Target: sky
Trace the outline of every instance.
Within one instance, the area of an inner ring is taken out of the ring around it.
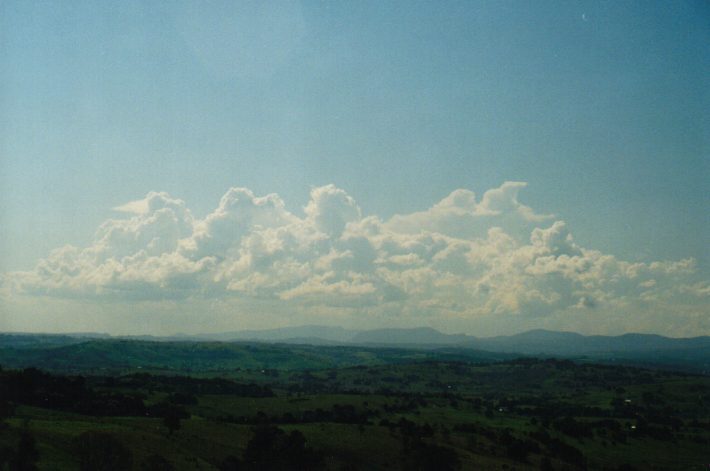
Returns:
[[[359,328],[431,326],[443,331],[493,336],[537,328],[595,333],[650,332],[674,336],[710,334],[710,80],[710,6],[704,1],[655,2],[467,1],[348,2],[324,1],[222,2],[26,2],[12,0],[0,2],[0,331],[89,332],[168,334],[319,324]]]

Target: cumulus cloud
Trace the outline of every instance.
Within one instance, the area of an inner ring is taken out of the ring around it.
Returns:
[[[289,212],[278,194],[258,196],[246,188],[230,188],[213,211],[201,220],[194,217],[184,202],[165,193],[150,192],[145,198],[113,208],[124,216],[106,221],[99,227],[91,244],[83,248],[69,246],[57,249],[31,271],[5,274],[2,279],[3,292],[17,295],[87,299],[96,301],[227,300],[260,300],[287,310],[307,309],[356,316],[395,316],[417,320],[472,320],[495,317],[539,319],[581,316],[606,317],[628,313],[639,313],[654,307],[676,307],[694,317],[708,306],[709,284],[695,280],[695,260],[630,262],[577,245],[565,222],[524,205],[517,200],[525,183],[507,182],[484,193],[479,202],[470,190],[456,190],[427,210],[383,220],[375,216],[364,216],[354,199],[343,190],[331,185],[313,188],[301,215]]]
[[[305,212],[308,220],[319,230],[332,237],[338,237],[342,232],[348,223],[359,220],[361,217],[360,209],[352,198],[344,191],[335,187],[334,185],[326,186],[312,189],[311,194],[311,200],[305,208]]]
[[[458,189],[427,210],[406,215],[396,215],[387,222],[387,228],[395,232],[416,233],[423,231],[440,233],[454,237],[467,239],[484,236],[490,227],[501,227],[508,233],[518,236],[527,233],[538,224],[551,220],[554,216],[547,214],[538,214],[531,208],[518,202],[518,194],[527,184],[523,182],[505,182],[500,187],[488,190],[483,195],[481,201],[477,203],[475,194],[468,190]]]

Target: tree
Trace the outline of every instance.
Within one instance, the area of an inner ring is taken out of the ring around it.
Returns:
[[[305,438],[300,431],[295,430],[288,434],[281,429],[273,426],[264,426],[253,429],[254,435],[248,444],[244,454],[245,469],[264,471],[308,470],[320,469],[323,459],[320,454],[307,447]]]
[[[181,425],[181,419],[179,415],[175,414],[166,414],[163,418],[163,423],[168,429],[170,436],[176,431],[180,429]]]
[[[181,419],[185,419],[189,418],[189,413],[182,407],[169,402],[161,402],[150,407],[149,412],[152,416],[158,417],[162,417],[163,423],[168,429],[169,434],[171,435],[181,427]]]

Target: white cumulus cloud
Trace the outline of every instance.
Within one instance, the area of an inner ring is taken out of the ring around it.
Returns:
[[[213,211],[201,220],[194,217],[183,201],[164,193],[150,192],[145,198],[113,208],[124,216],[106,221],[97,229],[93,242],[84,248],[68,246],[57,249],[30,271],[3,274],[2,296],[75,299],[98,303],[181,301],[235,303],[261,302],[278,307],[279,312],[308,310],[345,317],[354,316],[432,324],[451,322],[474,326],[480,319],[552,320],[565,327],[565,319],[598,318],[600,331],[625,315],[648,319],[648,329],[659,329],[660,310],[680,312],[701,329],[707,329],[708,283],[697,279],[695,260],[632,262],[577,245],[565,222],[521,204],[517,198],[525,183],[507,181],[498,188],[487,190],[479,202],[472,191],[459,189],[426,210],[383,220],[374,215],[364,216],[354,199],[343,190],[332,185],[313,188],[301,215],[290,213],[279,195],[257,196],[247,188],[230,188]]]

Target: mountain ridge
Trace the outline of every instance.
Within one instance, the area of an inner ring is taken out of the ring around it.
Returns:
[[[573,332],[565,332],[536,329],[511,335],[480,337],[462,334],[446,334],[430,327],[421,327],[405,329],[391,328],[367,330],[358,330],[324,326],[299,326],[273,329],[224,332],[212,334],[160,336],[141,335],[108,337],[103,334],[75,336],[68,334],[20,334],[0,333],[0,353],[27,351],[29,356],[33,350],[75,345],[81,350],[80,344],[93,341],[124,341],[156,343],[180,343],[211,344],[217,349],[234,344],[254,343],[332,348],[361,347],[371,349],[401,349],[418,350],[427,355],[454,351],[465,355],[476,352],[492,355],[534,356],[544,358],[564,358],[582,361],[602,362],[661,368],[706,374],[710,373],[710,335],[685,338],[674,338],[653,334],[628,333],[616,336],[592,335],[588,336]]]
[[[710,348],[710,336],[699,336],[680,338],[663,336],[658,334],[628,333],[613,336],[603,335],[586,335],[575,332],[534,329],[514,334],[483,337],[464,334],[447,334],[428,326],[409,328],[388,328],[361,330],[319,325],[305,325],[301,326],[199,334],[177,334],[166,336],[142,335],[108,335],[104,333],[77,333],[43,334],[0,332],[0,346],[16,345],[26,336],[42,337],[59,340],[63,338],[75,341],[90,338],[107,338],[160,341],[212,341],[223,342],[246,341],[285,343],[402,346],[477,348],[485,350],[527,354],[578,354],[584,352],[640,351],[652,349],[664,350]]]

